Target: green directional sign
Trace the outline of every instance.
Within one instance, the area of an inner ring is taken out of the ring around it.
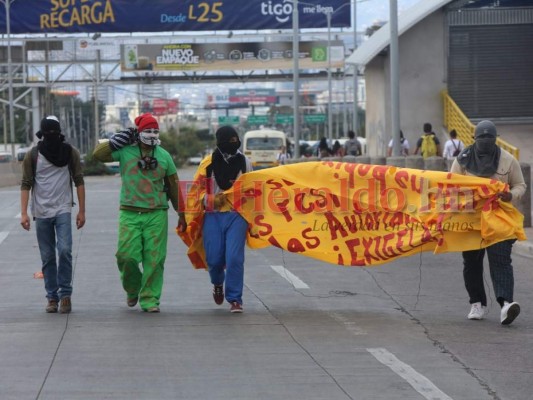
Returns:
[[[240,119],[239,116],[219,116],[218,119],[219,124],[222,125],[237,125],[240,123]]]
[[[267,115],[249,115],[247,119],[248,124],[253,125],[263,125],[268,124],[269,118]]]
[[[279,124],[293,124],[294,117],[291,115],[277,115],[276,118],[276,123]]]
[[[304,122],[309,124],[324,123],[326,120],[326,114],[306,114],[308,115],[304,115]]]

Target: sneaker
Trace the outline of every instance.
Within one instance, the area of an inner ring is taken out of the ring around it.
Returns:
[[[471,309],[469,314],[468,315],[468,319],[471,320],[482,320],[486,312],[486,307],[482,306],[481,302],[476,302],[471,305]]]
[[[143,309],[143,311],[150,313],[158,313],[160,312],[160,308],[156,306],[154,307],[150,307],[146,309]]]
[[[54,299],[49,299],[45,310],[46,310],[47,313],[57,313],[58,309],[58,301]]]
[[[235,301],[230,303],[230,312],[233,313],[241,313],[243,312],[243,308],[241,304]]]
[[[504,301],[504,305],[501,310],[501,324],[504,325],[508,325],[512,323],[520,313],[520,306],[518,303],[514,302],[510,303]]]
[[[135,298],[127,298],[127,303],[128,307],[133,307],[137,304],[138,300],[138,297],[133,297]]]
[[[71,311],[71,301],[70,297],[63,297],[60,301],[60,307],[59,312],[64,314],[66,313],[70,313]]]
[[[224,301],[224,295],[223,286],[221,285],[214,285],[213,288],[213,298],[215,302],[217,305],[221,305]]]

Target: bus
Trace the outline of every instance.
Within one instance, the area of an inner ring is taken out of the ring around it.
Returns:
[[[287,139],[285,133],[281,131],[266,129],[249,131],[244,134],[243,141],[243,152],[251,161],[254,169],[259,169],[271,167],[279,165],[278,157],[281,147],[287,145]]]

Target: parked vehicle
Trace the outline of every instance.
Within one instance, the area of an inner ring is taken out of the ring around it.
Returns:
[[[4,152],[0,152],[0,163],[7,163],[12,161],[12,154],[10,153]]]
[[[203,156],[200,152],[196,156],[190,157],[187,160],[187,164],[190,165],[199,165],[204,157]]]
[[[266,129],[262,129],[260,130],[249,131],[244,134],[243,141],[243,152],[251,161],[254,169],[262,169],[279,165],[278,159],[278,155],[282,146],[287,146],[287,141],[286,134],[281,131]]]

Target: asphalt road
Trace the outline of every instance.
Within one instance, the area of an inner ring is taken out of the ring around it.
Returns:
[[[34,228],[29,234],[19,226],[19,189],[15,187],[0,189],[0,400],[51,399],[147,399],[152,400],[175,399],[284,399],[438,400],[531,399],[533,390],[533,272],[530,259],[515,254],[515,299],[521,303],[522,313],[512,325],[505,327],[499,324],[499,307],[495,301],[488,271],[485,279],[491,298],[489,315],[482,321],[467,321],[468,298],[463,285],[461,255],[456,253],[437,255],[426,253],[373,268],[355,268],[334,266],[272,248],[246,252],[244,314],[230,314],[227,305],[218,306],[213,303],[207,272],[193,270],[186,256],[186,249],[174,232],[177,217],[170,214],[169,245],[160,315],[127,308],[114,259],[117,239],[119,177],[86,178],[87,200],[87,225],[73,235],[74,278],[73,311],[70,315],[46,314],[43,281],[32,276],[41,269]],[[180,171],[182,178],[190,178],[193,168]]]

